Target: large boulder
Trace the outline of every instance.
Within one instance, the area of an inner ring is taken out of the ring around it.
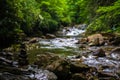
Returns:
[[[51,71],[55,73],[57,75],[58,79],[59,80],[67,80],[69,78],[70,74],[70,67],[68,62],[64,59],[60,59],[56,61],[55,61],[51,64],[46,67],[46,69]]]
[[[60,59],[59,56],[58,56],[53,53],[43,53],[45,54],[41,54],[37,55],[37,60],[33,63],[36,65],[38,65],[38,67],[44,67],[44,68],[48,65],[57,60]]]
[[[91,46],[99,46],[104,44],[104,37],[100,34],[96,34],[92,35],[87,37],[90,47]]]
[[[70,66],[70,71],[73,73],[79,73],[84,71],[84,72],[89,70],[91,68],[85,64],[82,63],[78,61],[75,61],[71,63]]]

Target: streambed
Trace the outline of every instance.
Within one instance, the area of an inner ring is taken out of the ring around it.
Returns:
[[[76,55],[80,55],[83,61],[83,63],[88,65],[89,66],[97,68],[99,70],[101,69],[104,74],[108,74],[112,75],[116,77],[116,79],[119,79],[120,77],[117,73],[120,73],[120,61],[115,59],[112,59],[109,55],[105,57],[94,57],[91,51],[94,51],[100,48],[104,49],[107,53],[108,53],[113,49],[117,47],[118,46],[109,46],[105,45],[101,46],[91,46],[93,47],[86,45],[87,48],[83,48],[85,49],[79,47],[80,44],[76,44],[80,38],[82,38],[81,36],[84,34],[86,26],[84,25],[80,25],[79,27],[75,27],[63,28],[60,32],[59,30],[59,34],[57,34],[57,37],[53,39],[41,39],[39,42],[39,43],[44,46],[39,47],[41,48],[54,49],[62,49],[64,51],[69,51],[73,53],[71,56],[71,54],[67,54],[67,58],[73,60],[77,60]],[[108,49],[112,49],[111,50],[108,51]],[[114,54],[113,55],[114,57]],[[101,78],[102,80],[102,77]]]

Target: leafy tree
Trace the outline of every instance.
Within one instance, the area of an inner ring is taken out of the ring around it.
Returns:
[[[55,31],[58,30],[59,26],[62,25],[69,24],[71,21],[67,11],[68,11],[68,8],[66,0],[38,0],[36,1],[40,4],[41,14],[42,19],[39,21],[39,29],[44,33],[50,33]]]
[[[38,18],[40,11],[38,10],[40,10],[38,6],[37,8],[37,2],[36,4],[35,0],[25,0],[27,1],[21,0],[0,0],[0,18],[1,16],[0,21],[0,45],[1,45],[0,47],[5,47],[10,45],[10,43],[12,43],[20,40],[18,39],[22,37],[21,36],[25,31],[25,33],[29,33],[32,29],[34,25],[34,23]],[[33,2],[30,2],[31,1]]]
[[[88,32],[88,33],[103,32],[115,32],[115,31],[119,32],[120,31],[119,27],[120,25],[119,21],[120,17],[120,9],[119,4],[120,6],[120,0],[117,0],[117,1],[113,3],[112,1],[111,4],[112,5],[107,6],[109,5],[105,6],[99,6],[99,7],[96,11],[96,13],[98,16],[89,26],[87,30]]]

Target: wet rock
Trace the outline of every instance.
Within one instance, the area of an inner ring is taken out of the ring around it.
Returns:
[[[70,80],[98,80],[98,77],[92,74],[92,73],[86,72],[88,73],[77,73],[73,74]]]
[[[37,38],[33,38],[29,40],[28,43],[36,43],[40,40]]]
[[[57,77],[54,73],[47,70],[38,69],[36,66],[31,66],[29,65],[27,70],[27,66],[26,69],[16,67],[2,66],[0,64],[0,80],[57,80]]]
[[[120,60],[120,47],[113,49],[110,53],[111,58],[115,59],[116,60]]]
[[[12,61],[2,57],[0,57],[0,65],[7,65],[12,66]]]
[[[0,73],[0,80],[33,80],[29,78],[30,77],[19,75],[15,75],[10,73],[4,72],[5,73]]]
[[[101,48],[97,50],[93,53],[94,56],[101,57],[105,57],[106,55],[105,56],[105,51]]]
[[[84,30],[88,27],[87,26],[86,24],[81,24],[76,26],[78,27],[78,28],[82,30]]]
[[[10,60],[12,60],[13,53],[9,52],[0,52],[0,56]]]
[[[98,77],[102,79],[103,80],[119,80],[120,78],[115,74],[117,73],[108,73],[102,72],[98,72]]]
[[[37,69],[35,69],[35,73],[33,74],[31,74],[29,75],[31,79],[29,80],[57,80],[57,77],[54,73],[47,70]]]
[[[86,45],[82,44],[79,44],[78,47],[81,48],[86,48]]]
[[[112,41],[110,42],[112,45],[116,45],[116,46],[120,45],[120,37],[114,37]]]
[[[86,76],[81,73],[76,73],[74,74],[73,74],[71,79],[69,80],[87,80],[87,78],[85,77]]]
[[[40,67],[44,67],[44,68],[48,65],[57,60],[60,59],[59,56],[56,55],[52,53],[44,53],[46,54],[41,54],[37,55],[37,60],[33,63],[39,66]]]
[[[47,74],[47,76],[48,80],[57,80],[57,77],[54,73],[47,70],[46,70],[43,72]]]
[[[46,38],[48,39],[52,39],[56,38],[56,36],[52,34],[46,34]]]
[[[70,74],[70,68],[69,64],[66,60],[62,59],[58,59],[60,60],[55,61],[46,67],[46,69],[51,71],[55,73],[57,75],[58,79],[59,80],[67,80],[69,78]]]
[[[97,46],[105,44],[104,43],[104,37],[100,34],[96,34],[92,35],[87,37],[89,38],[87,38],[90,46]]]
[[[70,71],[73,73],[79,73],[84,71],[84,72],[89,70],[91,68],[85,64],[84,64],[80,62],[74,61],[76,62],[72,62],[70,66]]]
[[[25,66],[29,64],[27,56],[26,47],[26,45],[25,44],[21,44],[20,49],[21,47],[20,54],[18,56],[18,62],[19,66]]]
[[[81,38],[81,40],[80,38],[76,44],[86,44],[87,42],[87,38]]]
[[[44,39],[45,39],[47,38],[43,35],[43,36],[40,37]]]

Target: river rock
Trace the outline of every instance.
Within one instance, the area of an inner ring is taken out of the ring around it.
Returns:
[[[90,47],[91,46],[97,46],[105,44],[104,43],[104,37],[100,34],[95,34],[87,37]]]
[[[115,59],[116,60],[120,60],[120,47],[113,49],[110,53],[111,58]]]
[[[101,48],[97,50],[93,53],[94,56],[101,57],[105,57],[106,55],[105,56],[105,51]]]
[[[70,71],[73,73],[79,73],[84,71],[84,72],[89,70],[91,68],[85,64],[82,63],[77,61],[75,61],[71,63],[70,66]]]
[[[52,53],[43,53],[45,54],[41,54],[37,55],[37,60],[33,63],[39,66],[37,67],[44,67],[44,68],[49,64],[59,59],[60,59],[59,56],[56,55]]]
[[[0,65],[7,65],[12,66],[13,61],[7,59],[3,57],[0,57]]]
[[[0,73],[0,80],[33,80],[29,78],[30,77],[20,75],[16,75],[6,72],[2,73]]]
[[[81,40],[80,38],[76,44],[86,44],[87,42],[87,38],[81,38]]]
[[[60,59],[56,61],[55,61],[46,67],[46,69],[51,71],[55,73],[57,75],[58,79],[59,80],[67,80],[69,78],[70,74],[70,67],[68,62],[64,59]]]
[[[114,37],[112,41],[110,42],[112,45],[116,45],[116,46],[120,45],[120,37]]]
[[[37,38],[34,38],[30,39],[28,43],[36,43],[40,40]]]
[[[46,38],[48,39],[52,39],[56,38],[56,36],[52,34],[46,34]]]
[[[18,62],[19,66],[27,66],[29,64],[28,60],[28,56],[27,58],[28,54],[27,56],[26,46],[23,42],[20,47],[20,52],[18,56]]]
[[[78,47],[81,48],[86,48],[86,45],[84,44],[79,44]]]
[[[120,78],[115,74],[117,73],[108,73],[102,72],[98,72],[98,77],[102,79],[103,80],[120,80]]]
[[[71,79],[69,80],[87,80],[87,78],[85,77],[86,76],[81,73],[76,73],[74,74],[73,74]]]
[[[77,73],[73,74],[70,80],[98,80],[98,77],[93,75],[90,73],[83,73],[85,74],[81,73]]]
[[[0,52],[0,56],[10,60],[12,60],[13,53],[9,52]]]
[[[76,26],[78,27],[78,28],[82,30],[84,30],[88,27],[87,26],[86,24],[81,24]]]

